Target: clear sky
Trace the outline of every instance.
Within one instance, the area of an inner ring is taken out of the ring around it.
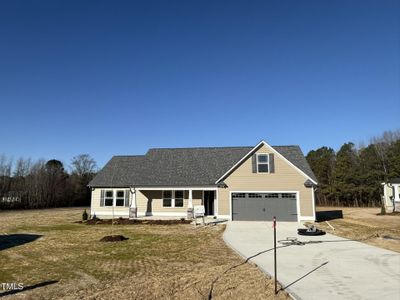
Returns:
[[[90,153],[101,167],[113,154],[143,154],[151,147],[175,147],[253,145],[263,138],[272,145],[299,144],[304,152],[325,145],[335,148],[348,141],[364,141],[387,130],[400,129],[400,1],[380,0],[306,1],[186,1],[132,1],[31,1],[1,0],[0,5],[0,152],[13,157],[56,158],[68,164],[73,155]]]

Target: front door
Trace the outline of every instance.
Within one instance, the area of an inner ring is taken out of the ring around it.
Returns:
[[[215,191],[204,191],[204,198],[203,198],[205,210],[205,215],[214,215],[214,207]]]

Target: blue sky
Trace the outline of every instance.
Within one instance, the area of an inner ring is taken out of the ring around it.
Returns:
[[[381,1],[348,0],[338,1],[64,1],[28,1],[2,0],[0,5],[0,106],[2,125],[0,129],[0,152],[13,157],[56,158],[69,163],[72,156],[82,153],[90,153],[101,167],[113,154],[141,154],[151,147],[174,147],[252,145],[263,139],[273,145],[299,144],[305,152],[325,145],[337,148],[346,141],[361,142],[388,130],[399,129],[400,83],[400,1]]]

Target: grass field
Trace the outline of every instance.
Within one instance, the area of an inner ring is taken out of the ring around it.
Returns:
[[[378,215],[380,212],[380,208],[361,208],[339,207],[317,207],[316,210],[318,215],[318,211],[336,211],[341,210],[343,213],[343,218],[327,221],[336,229],[333,230],[324,222],[317,223],[317,227],[336,235],[347,238],[361,241],[368,244],[379,247],[398,252],[400,252],[400,215]]]
[[[3,244],[0,248],[0,283],[23,283],[26,290],[7,296],[0,289],[0,297],[23,299],[187,299],[209,299],[211,290],[211,298],[220,299],[260,299],[273,298],[273,281],[264,274],[253,264],[243,263],[243,259],[226,246],[221,237],[224,229],[224,225],[208,227],[188,225],[125,225],[113,226],[114,230],[113,234],[122,234],[130,239],[116,243],[99,243],[101,237],[112,234],[110,225],[97,225],[91,226],[73,223],[81,218],[82,208],[56,209],[0,212],[0,232]],[[276,299],[290,299],[285,292],[280,292]],[[14,246],[7,239],[17,242]]]

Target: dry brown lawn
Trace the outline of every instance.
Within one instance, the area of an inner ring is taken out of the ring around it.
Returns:
[[[10,282],[21,283],[28,289],[4,297],[22,299],[209,299],[211,287],[211,297],[217,299],[290,299],[286,292],[280,292],[277,296],[273,296],[273,282],[253,264],[247,263],[229,248],[225,244],[222,239],[224,225],[213,226],[173,225],[123,225],[113,226],[113,233],[110,225],[99,225],[91,226],[73,223],[81,219],[82,209],[69,208],[40,210],[0,212],[0,234],[36,234],[42,236],[34,241],[10,247],[0,247],[0,283]],[[111,234],[122,234],[130,239],[115,243],[102,243],[98,241],[103,237]],[[0,289],[0,297],[6,293]],[[39,285],[51,281],[56,283]]]
[[[327,221],[335,228],[334,232],[325,222],[316,223],[318,227],[330,233],[347,238],[361,241],[368,244],[379,247],[398,252],[400,252],[400,215],[378,215],[380,212],[380,208],[360,208],[338,207],[317,207],[317,212],[322,211],[343,210],[343,219],[338,219]]]

